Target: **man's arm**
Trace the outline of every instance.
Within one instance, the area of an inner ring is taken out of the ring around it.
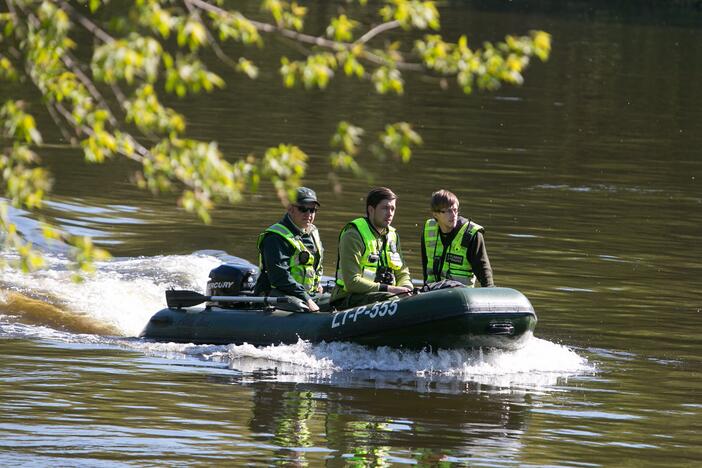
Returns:
[[[403,266],[396,275],[395,282],[396,286],[405,287],[409,288],[410,290],[414,288],[411,280],[409,268],[407,264],[404,259],[402,252],[399,236],[398,235],[397,243],[397,247],[403,262]]]
[[[471,265],[473,271],[482,287],[494,287],[492,268],[489,260],[483,236],[481,232],[478,232],[471,236],[470,240],[466,246],[468,250],[468,260]]]
[[[363,273],[360,265],[363,255],[365,246],[360,235],[357,230],[353,228],[348,228],[340,238],[339,247],[339,263],[341,271],[342,279],[348,292],[356,294],[365,294],[380,291],[380,284],[363,277]]]
[[[263,241],[263,261],[272,287],[276,288],[284,294],[296,297],[306,302],[310,297],[303,286],[292,278],[290,270],[290,258],[294,251],[293,247],[284,239],[280,236],[276,234],[267,234]]]
[[[423,281],[426,285],[428,275],[427,272],[427,266],[428,262],[427,258],[425,245],[424,230],[422,230],[420,240],[421,259],[422,265]]]

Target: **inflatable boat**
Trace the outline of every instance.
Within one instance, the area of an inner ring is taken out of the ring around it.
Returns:
[[[519,291],[508,288],[477,288],[457,287],[433,290],[339,311],[307,313],[290,310],[285,298],[252,296],[253,285],[258,272],[254,266],[223,265],[211,271],[206,296],[190,291],[166,291],[168,307],[153,315],[140,336],[150,340],[202,344],[235,344],[270,345],[295,343],[300,339],[312,342],[352,342],[369,346],[387,346],[413,349],[478,348],[518,349],[532,336],[537,320],[536,315],[530,301]]]

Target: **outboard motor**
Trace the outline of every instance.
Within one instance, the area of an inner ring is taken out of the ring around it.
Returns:
[[[254,289],[259,273],[258,268],[252,265],[223,264],[218,267],[210,271],[206,289],[206,296],[253,296]],[[210,302],[206,305],[214,305],[224,308],[242,308],[249,304],[231,302]]]

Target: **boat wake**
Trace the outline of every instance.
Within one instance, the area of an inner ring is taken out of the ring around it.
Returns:
[[[568,347],[531,336],[524,348],[514,351],[488,350],[433,350],[415,351],[381,347],[374,348],[348,343],[311,343],[300,340],[296,344],[259,347],[248,345],[209,346],[150,342],[136,338],[153,313],[164,306],[164,289],[181,288],[204,291],[208,272],[224,261],[243,261],[217,251],[203,251],[188,255],[115,259],[98,265],[98,272],[81,283],[71,282],[72,272],[62,257],[47,255],[49,268],[29,275],[7,268],[0,282],[0,336],[37,339],[131,349],[165,360],[188,361],[195,367],[209,366],[230,371],[237,375],[292,382],[325,382],[354,385],[360,382],[398,385],[435,385],[439,382],[461,385],[470,382],[506,387],[550,387],[568,376],[595,372],[594,366]]]
[[[169,343],[142,343],[137,346],[148,354],[182,359],[193,358],[222,365],[243,375],[256,375],[259,381],[263,373],[271,381],[300,383],[311,382],[325,382],[338,384],[344,381],[389,382],[396,385],[406,380],[414,384],[431,385],[438,383],[476,383],[500,387],[518,387],[541,388],[555,385],[567,377],[596,372],[596,367],[570,348],[532,336],[525,346],[518,350],[477,350],[447,349],[416,351],[383,347],[371,348],[351,343],[322,343],[314,344],[300,340],[296,344],[259,347],[248,345],[209,346]]]
[[[208,271],[220,263],[223,252],[204,252],[190,255],[120,258],[96,264],[97,272],[78,284],[72,280],[73,273],[67,260],[62,256],[46,254],[47,268],[29,274],[10,268],[4,269],[0,285],[0,315],[10,316],[20,323],[54,328],[75,333],[91,333],[103,335],[137,336],[155,311],[165,306],[164,291],[169,288],[204,289]]]

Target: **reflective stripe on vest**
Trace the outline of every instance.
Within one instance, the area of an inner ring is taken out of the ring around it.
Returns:
[[[438,222],[433,218],[426,221],[423,234],[425,247],[425,256],[427,260],[427,283],[448,279],[458,281],[468,286],[473,286],[476,279],[468,259],[468,249],[461,244],[467,231],[472,237],[475,233],[484,231],[483,227],[470,221],[464,224],[459,230],[453,239],[446,252],[440,238]],[[437,276],[435,270],[435,265],[441,265],[441,270]]]
[[[259,264],[262,271],[264,270],[263,260],[262,243],[266,234],[273,233],[281,236],[292,245],[294,252],[290,257],[290,273],[294,280],[304,286],[307,291],[311,293],[315,293],[321,279],[323,252],[321,241],[318,230],[313,225],[310,234],[319,254],[319,262],[317,268],[314,267],[315,259],[314,254],[308,250],[302,241],[299,236],[295,236],[287,227],[280,223],[276,223],[268,228],[258,236],[257,247],[259,251]]]
[[[386,236],[385,248],[383,250],[383,237],[376,237],[366,218],[361,217],[353,220],[344,227],[341,232],[339,237],[340,239],[347,230],[354,227],[358,230],[364,244],[364,250],[363,255],[360,261],[360,266],[364,279],[375,282],[376,272],[379,265],[387,266],[393,270],[397,277],[397,272],[404,266],[398,248],[398,236],[394,227],[388,225],[388,232]],[[342,273],[337,262],[336,284],[345,289]],[[371,256],[375,257],[376,261],[371,261]]]

